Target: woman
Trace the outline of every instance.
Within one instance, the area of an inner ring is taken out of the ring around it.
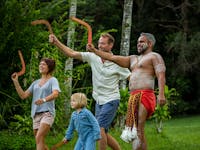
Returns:
[[[55,100],[58,96],[60,91],[60,89],[58,81],[55,77],[51,76],[55,68],[55,61],[51,59],[47,58],[43,58],[40,62],[39,67],[39,71],[41,75],[41,78],[33,82],[27,90],[25,91],[22,89],[19,83],[17,73],[13,73],[11,77],[12,79],[17,92],[21,99],[25,99],[31,96],[32,96],[31,116],[33,120],[33,129],[36,142],[36,146],[37,150],[47,150],[48,148],[46,144],[45,143],[45,138],[51,127],[54,121],[55,113]]]

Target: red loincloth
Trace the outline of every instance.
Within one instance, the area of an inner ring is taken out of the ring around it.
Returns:
[[[147,118],[148,118],[152,115],[155,110],[156,102],[156,98],[153,90],[135,90],[137,91],[130,92],[130,95],[128,103],[126,118],[126,123],[125,128],[122,132],[121,136],[120,137],[121,139],[128,143],[132,141],[136,144],[134,144],[137,148],[138,146],[140,141],[137,134],[138,115],[138,107],[140,103],[142,103],[146,109],[148,114],[147,113]]]
[[[156,98],[153,90],[136,90],[132,92],[129,93],[131,94],[129,98],[127,111],[126,118],[126,126],[128,127],[132,127],[137,126],[138,114],[138,110],[139,102],[141,102],[144,106],[146,109],[148,114],[147,117],[148,118],[152,115],[155,110],[156,102]]]
[[[137,90],[132,92],[129,94],[134,95],[138,93],[141,93],[141,102],[144,106],[146,109],[148,114],[147,118],[148,118],[154,113],[156,105],[156,97],[153,90]]]

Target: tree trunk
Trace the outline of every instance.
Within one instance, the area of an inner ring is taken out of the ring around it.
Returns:
[[[120,55],[127,56],[129,55],[130,45],[130,36],[131,32],[132,18],[132,12],[133,0],[125,0],[124,3],[124,10],[123,14],[122,31],[121,40],[120,51]],[[125,80],[120,83],[120,88],[125,89],[126,87],[126,82],[127,84],[126,80]]]
[[[187,42],[188,26],[188,20],[187,16],[188,12],[188,4],[189,6],[188,0],[184,0],[182,4],[181,5],[181,10],[182,24],[181,22],[183,29],[183,34],[181,46],[182,52],[183,52],[181,56],[180,56],[183,61],[184,61],[185,65],[183,65],[184,68],[183,69],[185,73],[188,69],[189,67],[190,69],[190,65],[187,59],[186,58],[185,51],[187,51]]]
[[[66,81],[66,93],[67,93],[65,102],[66,104],[66,113],[69,113],[70,109],[69,100],[72,93],[72,77],[69,77]],[[67,46],[68,46],[73,49],[74,49],[74,41],[72,41],[75,31],[75,26],[73,22],[71,21],[69,21],[68,33],[67,38]],[[73,63],[73,58],[67,58],[65,62],[65,72],[70,72],[71,76],[72,75]],[[71,0],[70,8],[69,17],[74,16],[76,16],[77,4],[77,0]]]

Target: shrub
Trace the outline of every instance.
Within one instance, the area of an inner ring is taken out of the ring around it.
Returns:
[[[30,138],[30,135],[25,135],[27,134],[21,135],[20,136],[17,132],[13,132],[11,133],[7,131],[1,131],[0,134],[1,139],[0,142],[0,149],[3,150],[31,150],[35,149],[35,144],[34,137],[32,138]]]

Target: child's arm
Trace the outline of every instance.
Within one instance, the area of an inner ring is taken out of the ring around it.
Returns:
[[[68,143],[71,139],[73,135],[73,132],[75,128],[74,126],[73,119],[72,118],[74,117],[71,117],[68,129],[67,130],[65,136],[62,140],[63,141],[61,141],[53,146],[51,149],[51,150],[55,150],[60,147],[64,144]],[[72,114],[73,116],[73,113]]]

